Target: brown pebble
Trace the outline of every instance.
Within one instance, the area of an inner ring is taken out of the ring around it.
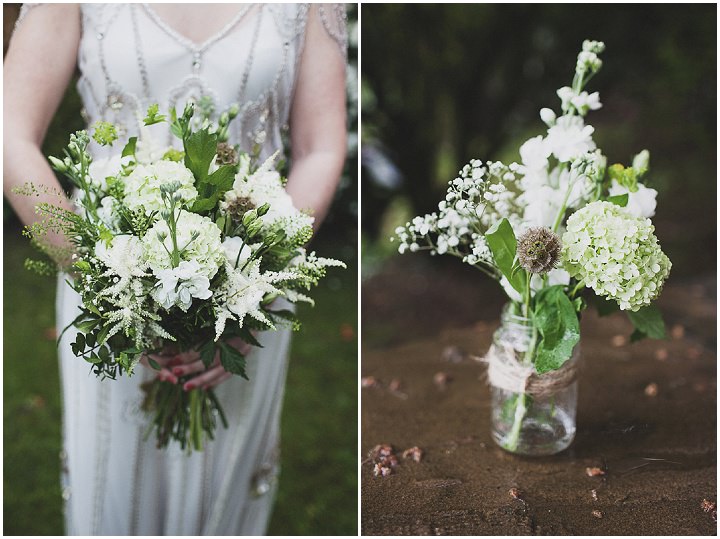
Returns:
[[[712,511],[716,509],[716,504],[706,499],[703,499],[700,505],[703,511],[707,513]]]
[[[392,469],[390,467],[384,466],[379,463],[376,463],[374,467],[374,474],[375,476],[379,476],[386,477],[393,473]]]
[[[521,491],[513,486],[508,492],[509,496],[514,499],[521,500],[523,500]]]
[[[368,377],[363,377],[361,380],[361,387],[364,388],[376,388],[380,385],[378,380],[373,376],[366,376]]]
[[[402,453],[402,457],[405,459],[409,458],[418,463],[422,460],[423,456],[423,451],[418,447],[416,446],[411,448],[407,449]]]
[[[398,379],[392,379],[390,382],[388,387],[390,391],[396,391],[400,390],[401,386],[402,385],[400,380]]]
[[[598,501],[597,489],[592,489],[591,492],[591,494],[593,501]]]
[[[603,476],[605,475],[605,471],[601,468],[597,467],[587,467],[585,471],[588,476],[593,477],[599,476]]]
[[[443,372],[439,372],[434,375],[433,381],[436,386],[440,389],[445,389],[449,381],[451,381],[451,377],[447,373]]]
[[[660,348],[655,351],[655,358],[660,361],[665,361],[667,360],[669,356],[668,352],[666,348]]]
[[[671,337],[677,340],[682,339],[685,335],[685,327],[679,324],[675,324],[670,331]]]
[[[592,516],[593,516],[599,519],[603,518],[604,515],[603,514],[600,510],[594,510],[591,512]]]
[[[623,335],[616,335],[612,337],[611,342],[614,347],[620,347],[624,346],[627,342],[627,338]]]
[[[692,346],[687,349],[687,357],[692,360],[694,360],[699,359],[702,353],[702,351],[700,347],[696,346]]]
[[[644,394],[649,397],[653,397],[657,396],[658,392],[658,385],[655,383],[651,383],[646,386],[644,390]]]
[[[465,357],[465,353],[457,346],[448,346],[443,349],[442,356],[442,360],[452,363],[459,363],[463,361]]]
[[[391,445],[387,444],[380,444],[371,449],[368,456],[373,459],[385,457],[392,455],[394,451]]]

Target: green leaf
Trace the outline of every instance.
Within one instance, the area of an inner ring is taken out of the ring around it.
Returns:
[[[493,258],[498,268],[510,283],[513,288],[521,294],[524,294],[527,277],[525,270],[518,271],[514,271],[514,263],[516,255],[517,243],[512,227],[507,219],[504,218],[492,225],[485,235],[489,247],[493,255]]]
[[[104,344],[106,340],[111,328],[110,324],[108,324],[101,329],[97,336],[97,342],[100,344]]]
[[[148,356],[148,362],[151,367],[155,370],[159,371],[161,370],[161,366],[155,360]],[[127,355],[124,351],[121,355],[121,358],[123,355],[127,357]]]
[[[137,137],[130,137],[122,152],[121,157],[129,156],[134,156],[136,149]]]
[[[246,365],[246,361],[243,354],[233,347],[223,342],[218,342],[220,350],[220,360],[223,367],[226,371],[239,375],[248,380],[245,369]]]
[[[223,165],[210,175],[207,178],[207,182],[210,184],[218,187],[224,191],[231,189],[233,185],[235,177],[235,170],[233,166]]]
[[[620,195],[610,196],[607,199],[607,201],[619,206],[623,207],[627,206],[629,196],[628,192]]]
[[[215,341],[210,340],[202,344],[198,349],[199,354],[200,352],[200,357],[205,367],[209,368],[212,363],[213,363],[215,355]]]
[[[535,363],[536,370],[540,374],[558,369],[571,357],[574,347],[578,343],[580,336],[578,316],[573,305],[564,292],[564,285],[556,285],[539,290],[535,297],[534,318],[540,337],[536,350]]]
[[[93,353],[94,354],[92,354],[88,356],[84,356],[85,361],[86,361],[92,364],[99,364],[103,362],[103,361],[98,355]]]
[[[635,312],[629,311],[627,313],[630,320],[636,328],[636,332],[631,337],[632,342],[647,337],[657,339],[661,339],[665,338],[665,325],[660,310],[654,305],[648,305]]]
[[[203,185],[208,175],[210,165],[214,158],[217,150],[217,135],[209,133],[208,129],[203,129],[189,135],[184,141],[185,153],[185,164],[188,169],[192,171],[196,179],[198,186],[198,191],[206,197],[208,193],[202,193],[199,187]]]
[[[82,354],[85,349],[85,343],[86,345],[85,336],[81,333],[77,333],[75,341],[71,345],[71,349],[74,355],[78,356]]]

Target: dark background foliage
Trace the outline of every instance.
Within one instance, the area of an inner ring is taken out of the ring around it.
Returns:
[[[587,121],[596,128],[594,138],[610,163],[629,163],[633,155],[645,148],[650,149],[651,185],[659,191],[657,216],[653,219],[662,246],[674,263],[672,279],[715,267],[716,232],[716,6],[683,4],[501,4],[423,5],[363,5],[362,44],[363,152],[362,217],[364,277],[378,271],[389,252],[386,240],[396,225],[413,215],[433,211],[444,192],[444,186],[470,158],[519,160],[518,149],[523,140],[544,132],[538,113],[541,107],[561,108],[555,90],[571,83],[576,56],[584,39],[603,40],[606,45],[601,72],[589,83],[588,91],[599,91],[603,108],[590,114]],[[390,161],[378,158],[377,149]]]

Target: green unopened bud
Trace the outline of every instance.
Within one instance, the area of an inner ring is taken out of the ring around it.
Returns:
[[[257,213],[258,216],[261,217],[268,213],[270,207],[269,203],[265,203],[256,209]]]
[[[643,150],[633,158],[632,167],[635,171],[638,177],[642,176],[648,171],[649,165],[649,150]]]
[[[162,244],[168,236],[168,234],[167,233],[163,231],[160,231],[156,233],[158,239]]]
[[[246,230],[249,236],[254,236],[258,233],[259,233],[262,227],[262,223],[260,220],[256,220],[252,222],[246,227]]]
[[[165,221],[169,221],[172,215],[172,214],[169,210],[165,209],[160,212],[161,216]]]
[[[230,120],[229,115],[227,112],[223,112],[220,116],[218,122],[219,126],[224,126],[228,124]]]
[[[67,172],[68,168],[63,161],[55,157],[51,156],[48,157],[48,158],[53,168],[57,171],[62,173]]]
[[[257,218],[257,211],[258,210],[254,209],[245,213],[242,219],[242,223],[246,228],[250,226]]]

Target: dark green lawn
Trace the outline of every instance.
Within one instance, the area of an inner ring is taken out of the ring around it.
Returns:
[[[357,528],[357,289],[355,260],[347,271],[334,270],[314,295],[317,307],[300,309],[304,329],[295,335],[284,405],[282,447],[282,472],[277,502],[270,529],[272,535],[355,535]],[[4,535],[55,535],[63,533],[61,496],[59,486],[60,416],[59,384],[54,339],[54,280],[37,276],[23,269],[23,261],[32,251],[16,229],[9,228],[4,236]],[[349,258],[330,246],[317,247],[323,255]]]

